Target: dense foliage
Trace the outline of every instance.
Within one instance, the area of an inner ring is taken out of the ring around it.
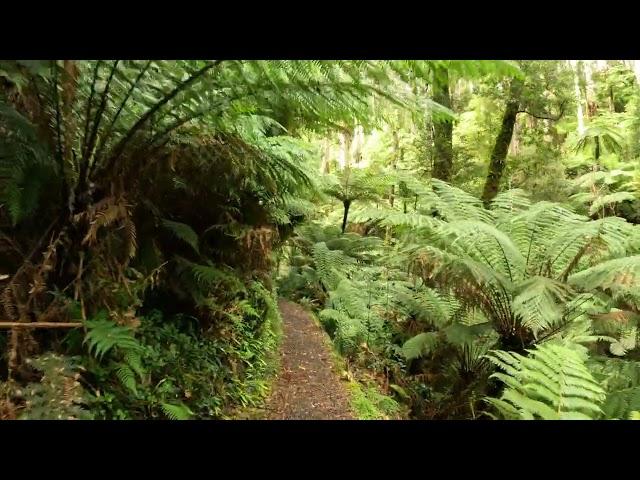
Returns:
[[[230,418],[236,409],[259,404],[268,392],[268,376],[274,369],[280,329],[276,295],[288,296],[311,307],[356,377],[372,380],[388,410],[415,418],[506,418],[511,419],[632,418],[640,408],[637,344],[639,311],[640,236],[638,230],[637,158],[640,151],[640,69],[633,62],[501,61],[66,61],[0,61],[0,282],[3,322],[0,416],[4,418]]]

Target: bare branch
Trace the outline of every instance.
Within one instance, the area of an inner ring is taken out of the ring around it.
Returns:
[[[84,325],[82,322],[0,322],[0,329],[27,328],[78,328]]]
[[[548,115],[535,114],[525,109],[517,111],[517,113],[525,113],[535,118],[540,119],[555,121],[560,120],[564,114],[566,103],[566,100],[561,103],[560,108],[560,112],[555,116]]]

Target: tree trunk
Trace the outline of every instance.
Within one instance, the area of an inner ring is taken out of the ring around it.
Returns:
[[[353,138],[351,147],[352,151],[351,153],[351,157],[357,166],[362,160],[362,153],[365,140],[363,127],[359,125],[355,127],[352,138]]]
[[[496,140],[491,156],[489,168],[482,196],[483,203],[487,206],[493,199],[497,195],[506,164],[506,158],[511,141],[516,120],[520,104],[520,95],[522,88],[522,82],[518,80],[513,80],[509,90],[509,98],[503,116],[501,128]]]
[[[449,181],[451,177],[453,162],[452,136],[453,126],[451,120],[439,120],[434,122],[434,138],[435,156],[432,176],[445,181]],[[451,109],[451,99],[449,85],[449,74],[447,69],[443,68],[436,71],[437,77],[433,85],[433,100],[443,106]]]
[[[513,135],[510,144],[508,151],[508,155],[518,155],[520,152],[520,132],[522,128],[521,122],[516,121],[514,125]]]
[[[344,234],[346,229],[347,222],[349,209],[351,204],[351,200],[345,200],[343,201],[344,209],[343,219],[342,226],[342,234]]]
[[[400,146],[398,131],[394,129],[393,134],[393,139],[394,141],[392,161],[391,166],[395,173],[397,170],[397,165],[399,160],[402,160],[403,154],[403,150]],[[389,202],[391,207],[393,208],[395,200],[396,186],[394,182],[390,187],[390,191]],[[387,226],[386,229],[385,241],[389,243],[391,239],[391,226]]]
[[[577,106],[577,110],[578,134],[581,135],[584,133],[585,129],[584,120],[583,101],[583,97],[582,92],[580,86],[580,73],[581,61],[571,61],[572,65],[574,68],[574,83],[576,102]]]
[[[393,150],[392,163],[391,165],[395,173],[397,169],[398,158],[400,151],[399,142],[399,138],[397,130],[393,130],[393,139],[394,143]],[[392,184],[390,188],[390,206],[393,207],[395,198],[395,184]]]
[[[351,164],[351,154],[352,136],[352,132],[348,131],[345,131],[340,134],[340,143],[341,147],[339,159],[340,168],[342,169],[349,168]]]
[[[590,118],[597,116],[597,105],[595,93],[595,87],[593,79],[593,74],[597,72],[597,63],[594,64],[594,61],[584,61],[584,68],[585,98],[587,109],[587,117]]]
[[[615,112],[615,100],[614,95],[613,86],[610,86],[609,89],[609,94],[608,98],[609,102],[609,109],[611,113]]]
[[[324,142],[324,146],[322,160],[321,168],[320,170],[322,174],[330,174],[330,167],[331,147],[330,140],[325,138]]]

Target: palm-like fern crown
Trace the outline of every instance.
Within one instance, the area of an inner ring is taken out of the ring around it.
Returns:
[[[637,186],[634,173],[626,170],[615,169],[610,171],[600,170],[595,170],[582,175],[573,180],[576,192],[570,199],[578,208],[588,206],[588,213],[592,216],[602,214],[601,216],[606,216],[607,209],[628,201],[633,201],[637,199]]]
[[[400,240],[396,248],[377,246],[384,251],[380,265],[402,271],[408,262],[425,283],[419,291],[403,289],[402,284],[411,277],[395,278],[391,297],[408,307],[413,304],[426,325],[435,323],[441,327],[451,322],[466,322],[465,318],[480,310],[484,318],[504,337],[513,337],[517,349],[559,334],[576,337],[576,326],[596,321],[597,315],[606,314],[614,304],[624,308],[621,314],[630,317],[638,307],[635,293],[637,265],[636,256],[627,257],[639,250],[637,228],[622,219],[613,217],[592,220],[560,205],[547,202],[533,204],[522,190],[506,191],[497,196],[487,210],[476,197],[438,180],[425,183],[405,176],[401,172],[383,181],[388,184],[401,179],[419,196],[419,207],[405,213],[398,208],[361,202],[352,214],[352,220],[370,222],[396,229]],[[342,298],[348,283],[355,285],[360,294],[370,288],[363,274],[369,270],[374,277],[375,249],[370,249],[368,259],[360,258],[349,248],[366,238],[351,234],[337,239],[319,235],[320,229],[300,230],[300,237],[312,242],[315,271],[328,290],[330,299]],[[371,317],[372,306],[378,297],[374,294],[366,309],[344,308],[341,300],[332,303],[331,308],[352,317]],[[599,322],[601,333],[620,336],[622,343],[627,334],[618,327]],[[592,341],[598,339],[586,331],[580,338]],[[423,347],[408,345],[413,355]],[[420,337],[418,346],[432,340]],[[451,309],[450,298],[456,298],[455,308]],[[440,288],[437,294],[427,286]]]
[[[596,120],[593,124],[587,127],[577,140],[575,148],[578,151],[584,150],[589,148],[593,148],[597,141],[606,151],[613,152],[619,152],[622,150],[624,141],[622,137],[615,127],[601,121]]]

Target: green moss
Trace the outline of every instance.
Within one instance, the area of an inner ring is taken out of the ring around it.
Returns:
[[[358,420],[384,420],[392,418],[397,418],[401,411],[401,407],[394,399],[379,392],[375,385],[363,385],[355,381],[351,381],[348,387],[350,395],[350,403],[355,415]]]

